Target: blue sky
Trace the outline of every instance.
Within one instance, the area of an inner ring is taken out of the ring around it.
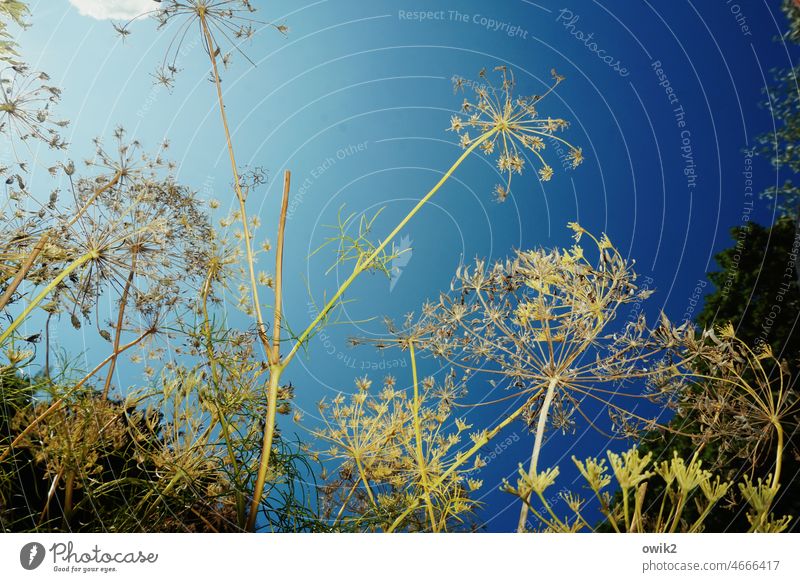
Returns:
[[[515,179],[513,194],[505,204],[494,203],[490,191],[498,178],[492,165],[479,156],[469,159],[423,213],[405,231],[414,251],[393,281],[370,275],[351,289],[345,316],[355,322],[382,315],[398,318],[447,287],[458,263],[476,257],[501,258],[516,248],[569,244],[566,222],[576,220],[593,232],[606,232],[657,291],[644,310],[653,318],[662,308],[673,320],[691,316],[696,288],[708,291],[706,273],[714,269],[713,254],[729,244],[728,230],[750,212],[762,223],[770,222],[775,211],[770,201],[745,195],[746,150],[773,124],[769,109],[758,106],[771,69],[788,66],[797,52],[776,40],[786,26],[776,3],[679,0],[532,2],[526,0],[480,1],[254,0],[262,19],[290,26],[287,38],[266,27],[243,49],[256,66],[237,56],[222,78],[239,162],[268,169],[272,178],[291,168],[295,182],[286,238],[287,318],[297,328],[310,318],[305,278],[318,301],[346,272],[324,274],[333,257],[322,253],[309,260],[307,255],[321,243],[340,206],[370,212],[385,207],[375,233],[391,227],[435,182],[460,153],[453,134],[444,131],[463,98],[451,89],[451,76],[475,77],[481,68],[504,64],[514,68],[521,94],[542,91],[553,67],[568,78],[539,108],[546,114],[571,120],[568,140],[582,147],[587,161],[575,171],[558,171],[551,182],[540,184],[531,171]],[[90,138],[109,135],[118,123],[151,147],[169,136],[180,179],[226,205],[231,202],[229,169],[206,58],[195,36],[187,36],[174,91],[153,86],[151,75],[170,41],[170,30],[158,32],[150,20],[134,23],[132,37],[120,42],[109,22],[80,15],[68,0],[31,1],[33,27],[19,36],[25,55],[35,68],[45,70],[65,89],[59,112],[73,120],[67,136],[74,159],[90,154]],[[354,378],[374,368],[375,381],[389,368],[402,386],[411,382],[405,356],[347,347],[347,336],[381,333],[378,321],[330,328],[312,341],[307,358],[296,360],[287,375],[297,388],[297,403],[313,426],[316,400],[352,388]],[[486,510],[479,515],[490,532],[513,529],[518,509],[496,486],[528,457],[533,437],[516,425],[507,434],[517,439],[484,470]],[[572,484],[569,456],[597,454],[610,443],[580,425],[575,436],[554,435],[544,448],[543,464],[561,464],[564,486]],[[281,180],[275,179],[250,198],[250,210],[262,216],[267,237],[274,229]],[[755,158],[752,167],[756,192],[775,182],[775,173],[764,159]],[[502,409],[481,409],[487,422],[500,417]],[[471,387],[474,400],[490,395],[484,385]],[[90,361],[94,338],[82,337]]]

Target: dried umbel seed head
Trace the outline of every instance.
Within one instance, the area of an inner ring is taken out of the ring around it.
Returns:
[[[59,132],[68,125],[68,121],[54,120],[50,109],[60,101],[61,90],[49,84],[49,76],[42,72],[33,72],[25,65],[8,66],[0,72],[0,132],[8,141],[18,162],[23,162],[22,152],[18,151],[20,144],[33,140],[40,141],[55,149],[65,149],[67,144],[62,139]]]
[[[468,148],[477,140],[481,140],[480,149],[487,155],[497,154],[497,169],[506,176],[505,183],[496,185],[494,193],[497,201],[504,201],[510,193],[512,176],[523,172],[529,154],[539,167],[538,174],[541,181],[549,181],[555,173],[552,166],[546,162],[543,153],[550,144],[556,144],[556,149],[568,151],[565,155],[571,167],[577,167],[583,160],[582,149],[574,146],[556,134],[568,127],[568,122],[560,118],[542,117],[537,108],[539,102],[553,91],[564,77],[551,70],[553,83],[543,94],[530,96],[514,96],[515,82],[513,73],[505,65],[494,68],[501,80],[498,85],[493,84],[485,70],[480,71],[479,82],[467,82],[458,76],[453,80],[456,92],[468,85],[474,90],[474,100],[463,100],[461,115],[452,116],[449,130],[458,133],[461,147]]]
[[[665,376],[656,386],[656,395],[675,402],[681,414],[686,415],[699,427],[694,436],[696,446],[715,441],[719,455],[732,454],[756,464],[775,454],[780,457],[782,453],[784,434],[791,434],[797,427],[798,400],[795,391],[791,389],[792,379],[786,365],[777,358],[768,345],[763,344],[752,347],[736,336],[733,326],[726,324],[714,330],[705,330],[700,334],[679,334],[662,325],[661,335],[665,344],[669,346],[672,359],[686,361],[685,371],[679,376]]]
[[[36,249],[36,261],[24,275],[26,283],[44,286],[71,269],[42,306],[49,314],[68,313],[74,327],[81,327],[81,321],[97,313],[98,303],[102,297],[114,302],[124,296],[126,317],[115,323],[115,327],[153,332],[166,320],[168,314],[176,315],[185,304],[190,290],[199,289],[211,259],[211,226],[202,204],[191,189],[175,181],[168,162],[144,155],[138,143],[125,141],[123,129],[115,131],[115,148],[106,148],[97,140],[97,155],[86,164],[91,172],[70,175],[71,196],[52,197],[45,214],[27,215],[3,222],[4,244],[0,245],[0,256],[8,259],[9,276],[17,275],[19,264]],[[98,329],[100,335],[110,341],[112,334],[106,329]]]
[[[197,25],[201,32],[199,41],[207,54],[216,59],[218,56],[226,67],[230,62],[232,52],[237,52],[249,61],[240,48],[242,42],[253,38],[259,27],[270,27],[285,36],[290,28],[284,23],[276,23],[259,20],[252,16],[257,10],[249,0],[161,0],[153,10],[145,12],[127,23],[113,26],[123,39],[131,34],[130,24],[140,18],[151,17],[157,20],[159,29],[175,31],[163,59],[153,76],[156,82],[169,88],[173,85],[175,76],[179,71],[179,61],[187,52],[187,31]],[[229,45],[227,53],[222,54],[221,41]]]
[[[572,431],[576,419],[581,418],[581,406],[596,401],[611,410],[619,421],[651,421],[628,412],[644,394],[644,380],[664,371],[665,363],[658,364],[663,351],[661,337],[648,329],[642,317],[616,322],[617,314],[626,304],[637,304],[649,297],[652,291],[638,287],[632,261],[624,259],[606,236],[594,237],[577,224],[571,224],[577,243],[570,249],[517,251],[511,258],[490,264],[479,260],[472,265],[458,268],[449,292],[423,306],[415,321],[408,322],[408,331],[394,331],[393,340],[377,340],[378,345],[407,347],[409,342],[470,374],[484,374],[496,385],[501,383],[514,395],[528,398],[524,418],[535,428],[541,411],[543,389],[553,388],[547,424],[565,433]],[[582,241],[589,240],[584,251]]]

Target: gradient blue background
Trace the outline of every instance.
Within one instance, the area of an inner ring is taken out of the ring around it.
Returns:
[[[776,39],[787,27],[776,2],[676,1],[463,1],[255,1],[260,18],[291,27],[287,39],[268,27],[243,48],[256,66],[237,56],[222,80],[240,165],[263,166],[273,179],[249,198],[250,210],[265,222],[259,238],[273,237],[282,170],[292,169],[294,188],[286,239],[286,314],[295,330],[309,320],[306,278],[318,301],[336,288],[345,271],[323,274],[333,260],[331,253],[307,256],[321,243],[340,206],[369,213],[386,206],[375,232],[379,237],[429,189],[460,153],[453,134],[444,131],[463,97],[452,93],[451,76],[476,77],[480,68],[506,64],[515,69],[520,94],[542,92],[553,66],[568,79],[539,108],[544,114],[572,120],[567,139],[583,148],[587,162],[576,171],[564,172],[554,158],[555,179],[542,185],[531,171],[515,179],[513,194],[505,204],[494,203],[490,192],[498,177],[492,163],[476,154],[407,228],[414,252],[393,287],[385,277],[366,276],[351,289],[344,317],[356,322],[384,314],[398,319],[447,287],[458,263],[478,256],[495,260],[518,248],[570,244],[566,223],[575,219],[594,233],[606,232],[658,291],[644,308],[651,318],[662,308],[675,321],[685,317],[695,288],[714,267],[713,253],[730,244],[727,229],[740,224],[745,206],[743,149],[753,147],[755,136],[774,127],[769,108],[758,107],[770,69],[789,66],[796,53]],[[67,134],[75,160],[91,154],[90,138],[109,135],[118,123],[149,147],[169,136],[180,179],[227,206],[231,201],[230,172],[206,56],[194,35],[187,38],[174,91],[151,85],[151,76],[172,35],[148,21],[134,23],[132,37],[121,43],[109,23],[83,17],[65,0],[31,2],[34,26],[20,36],[24,54],[35,68],[48,71],[65,92],[58,113],[73,120]],[[331,327],[311,342],[307,357],[295,361],[286,376],[297,388],[297,405],[306,411],[304,426],[315,426],[317,400],[351,390],[354,378],[372,367],[388,366],[404,388],[411,380],[405,354],[347,347],[348,336],[381,333],[379,321]],[[516,525],[518,506],[497,486],[528,458],[533,437],[518,423],[501,436],[515,441],[483,470],[481,523],[488,531],[509,531]],[[561,486],[577,488],[569,457],[595,455],[614,443],[579,424],[576,435],[553,434],[544,448],[542,464],[562,466]],[[687,188],[679,127],[653,66],[659,60],[685,111],[698,178],[696,188]],[[625,78],[609,67],[557,20],[563,8],[580,18],[573,24],[631,72]],[[84,353],[89,368],[105,355],[96,337],[62,329],[59,341],[74,352]],[[765,159],[754,160],[756,192],[775,182],[776,174]],[[525,33],[512,37],[473,22],[477,14],[517,27]],[[445,10],[445,20],[418,23],[400,17],[400,11]],[[765,224],[775,216],[773,202],[755,198],[754,217]],[[468,399],[473,402],[503,395],[476,381]],[[474,412],[485,424],[502,416],[503,407],[485,407]],[[122,387],[138,382],[123,365],[119,380]],[[745,34],[731,8],[738,6],[752,34]],[[249,327],[244,316],[232,314],[234,325]],[[303,436],[302,429],[286,423],[283,430]],[[468,23],[450,17],[453,9],[467,16]],[[426,373],[439,370],[434,361],[424,363]],[[380,383],[383,371],[370,375]]]

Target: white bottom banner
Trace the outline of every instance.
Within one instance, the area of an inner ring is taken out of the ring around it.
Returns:
[[[257,576],[260,581],[290,578],[294,580],[357,581],[409,580],[424,582],[459,580],[544,580],[743,580],[800,580],[800,534],[601,535],[527,534],[408,534],[404,535],[356,534],[136,534],[1,534],[0,539],[0,580],[7,582],[34,580],[93,580],[124,581],[161,580],[201,582]]]

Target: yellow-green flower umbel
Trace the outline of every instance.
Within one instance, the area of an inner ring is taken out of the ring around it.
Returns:
[[[499,86],[492,85],[484,68],[479,75],[481,81],[477,83],[468,83],[458,76],[454,81],[455,91],[462,90],[468,84],[474,88],[475,102],[465,99],[461,108],[463,114],[452,116],[450,130],[459,134],[461,147],[467,148],[477,139],[488,134],[492,134],[480,144],[480,149],[487,155],[497,154],[497,168],[505,177],[504,183],[495,186],[495,195],[499,201],[504,201],[510,193],[512,175],[523,173],[529,151],[539,165],[538,174],[541,181],[550,181],[555,171],[545,160],[542,153],[550,143],[558,143],[567,148],[566,158],[574,169],[584,160],[582,150],[554,134],[568,127],[568,122],[562,119],[540,116],[536,106],[541,100],[552,92],[565,78],[552,69],[553,84],[541,95],[514,97],[515,80],[512,72],[505,66],[499,66],[494,69],[500,73],[502,81]],[[479,135],[474,138],[470,135],[470,129],[476,129]]]

